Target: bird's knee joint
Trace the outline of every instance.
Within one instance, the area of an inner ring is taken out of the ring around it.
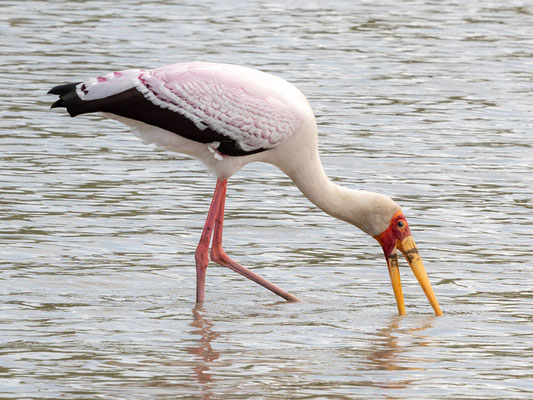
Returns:
[[[225,252],[221,249],[212,248],[210,255],[211,260],[214,262],[219,264],[227,260],[228,257],[227,256]]]

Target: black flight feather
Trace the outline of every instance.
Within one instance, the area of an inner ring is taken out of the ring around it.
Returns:
[[[263,148],[246,151],[242,149],[236,141],[208,127],[202,130],[197,127],[195,123],[180,113],[157,106],[147,99],[135,87],[105,98],[90,100],[81,100],[76,92],[76,86],[80,83],[71,83],[57,86],[51,89],[48,94],[60,95],[60,99],[53,103],[51,108],[65,107],[72,117],[82,114],[96,112],[105,112],[131,119],[164,129],[196,142],[204,143],[221,142],[216,150],[224,155],[233,156],[240,156],[252,154],[268,150]]]

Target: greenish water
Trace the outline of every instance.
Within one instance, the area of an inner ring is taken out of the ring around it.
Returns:
[[[186,399],[524,399],[532,397],[532,228],[533,144],[532,127],[533,8],[528,2],[460,1],[350,2],[204,2],[0,1],[0,398],[125,399],[181,398]],[[229,270],[213,265],[208,271],[206,304],[200,309],[194,305],[194,255],[215,181],[197,161],[146,146],[120,125],[95,115],[73,119],[48,107],[54,99],[44,93],[52,86],[126,68],[152,67],[191,59],[244,64],[280,75],[296,84],[308,97],[318,118],[322,160],[332,179],[343,185],[386,193],[403,205],[445,315],[436,319],[409,270],[402,270],[408,316],[398,318],[382,251],[374,240],[317,210],[273,167],[251,164],[230,179],[224,245],[231,256],[307,302],[289,305]]]

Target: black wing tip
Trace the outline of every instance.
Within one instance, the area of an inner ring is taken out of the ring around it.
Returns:
[[[66,108],[66,106],[63,102],[61,98],[60,98],[51,105],[50,108],[51,109],[63,107]]]
[[[77,83],[72,83],[60,85],[54,87],[47,92],[47,94],[56,95],[62,96],[70,92],[75,89],[75,88],[80,82],[75,82]]]
[[[80,82],[72,83],[60,85],[54,87],[47,92],[47,94],[58,95],[60,98],[51,105],[50,109],[59,108],[67,108],[67,104],[63,100],[66,95],[67,99],[71,93],[75,93],[76,87]]]

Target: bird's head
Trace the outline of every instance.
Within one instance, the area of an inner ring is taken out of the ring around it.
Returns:
[[[380,243],[385,255],[398,308],[399,314],[404,315],[405,309],[400,277],[397,250],[402,252],[433,308],[436,315],[443,315],[426,273],[423,263],[412,236],[407,221],[400,208],[391,198],[385,195],[366,191],[360,191],[345,189],[338,189],[343,193],[340,197],[344,199],[344,204],[349,203],[352,207],[334,207],[338,209],[349,210],[348,214],[332,215],[351,223],[369,235],[373,237]]]
[[[398,248],[402,252],[433,308],[436,315],[443,315],[428,278],[423,263],[412,236],[406,219],[401,210],[397,210],[391,217],[387,227],[379,234],[373,236],[380,244],[384,252],[386,258],[394,293],[396,298],[399,314],[404,315],[405,309],[400,277],[399,270],[399,265],[397,253]]]

